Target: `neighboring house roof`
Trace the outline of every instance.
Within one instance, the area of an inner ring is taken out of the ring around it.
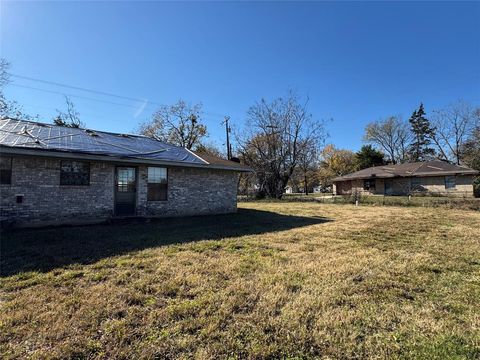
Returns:
[[[212,165],[221,166],[228,166],[232,168],[239,169],[248,169],[249,171],[253,171],[251,169],[242,164],[241,163],[230,160],[225,159],[215,156],[202,153],[195,152],[195,154]]]
[[[432,176],[455,175],[473,175],[478,174],[478,171],[462,166],[452,164],[442,161],[436,160],[434,161],[407,163],[395,165],[378,166],[365,169],[346,175],[334,178],[334,182],[359,179],[378,178],[413,177]]]
[[[95,160],[105,160],[135,163],[158,164],[189,167],[211,168],[238,171],[252,171],[247,167],[236,162],[218,158],[213,156],[199,155],[187,149],[140,135],[122,134],[86,129],[66,127],[43,123],[8,118],[0,120],[0,145],[2,153],[12,153],[45,156],[80,158]]]

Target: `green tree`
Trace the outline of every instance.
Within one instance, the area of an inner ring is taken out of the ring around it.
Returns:
[[[338,149],[332,144],[330,144],[325,146],[325,147],[320,154],[320,166],[318,172],[318,177],[322,186],[327,186],[332,184],[332,179],[338,176],[342,176],[353,172],[357,170],[356,154],[350,150],[342,149]]]
[[[418,109],[412,113],[412,115],[409,120],[413,137],[413,139],[409,151],[409,160],[413,162],[421,161],[425,161],[435,156],[435,152],[434,148],[430,147],[431,143],[430,139],[434,137],[435,132],[431,125],[429,120],[424,116],[426,115],[423,104],[422,102]]]
[[[363,145],[360,151],[356,153],[356,159],[357,167],[359,170],[375,166],[380,166],[386,164],[385,158],[383,153],[375,149],[370,145]]]

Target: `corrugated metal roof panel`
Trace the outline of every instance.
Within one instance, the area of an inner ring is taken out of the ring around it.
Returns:
[[[36,154],[46,156],[63,156],[69,153],[78,157],[91,157],[95,159],[109,157],[119,160],[134,162],[170,164],[173,166],[200,167],[239,171],[252,171],[252,169],[232,161],[210,156],[198,155],[191,151],[184,148],[166,143],[147,137],[139,135],[121,134],[85,129],[71,128],[36,122],[14,119],[0,119],[0,146],[4,147],[4,151],[23,153]]]
[[[125,135],[85,129],[73,128],[13,119],[0,120],[0,144],[6,146],[24,148],[76,152],[107,155],[117,157],[124,157],[189,163],[196,164],[207,164],[201,158],[184,148],[161,142],[151,138],[135,135]]]

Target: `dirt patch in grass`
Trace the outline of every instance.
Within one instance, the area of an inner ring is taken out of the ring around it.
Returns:
[[[435,358],[480,358],[480,212],[425,208],[385,207],[361,207],[289,202],[285,203],[243,203],[238,214],[132,224],[20,231],[2,234],[0,293],[0,353],[2,358],[240,358]]]

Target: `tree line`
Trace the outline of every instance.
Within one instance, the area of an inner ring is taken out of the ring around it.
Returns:
[[[431,116],[427,118],[423,103],[412,114],[408,121],[404,121],[400,116],[392,116],[369,123],[365,129],[364,141],[375,146],[386,154],[386,160],[393,164],[407,162],[424,161],[436,158],[454,163],[459,165],[469,161],[468,148],[476,136],[480,121],[480,108],[476,108],[461,99],[444,108],[432,111]]]
[[[333,178],[366,168],[375,166],[432,160],[436,159],[480,170],[480,108],[473,106],[462,100],[458,100],[441,109],[435,110],[428,116],[422,103],[413,112],[409,119],[405,121],[399,116],[392,116],[371,122],[366,125],[362,141],[366,144],[356,153],[347,149],[338,149],[332,144],[328,145],[321,151],[316,171],[312,172],[310,183],[317,183],[327,191]],[[305,184],[300,182],[296,188],[306,192]],[[480,189],[480,179],[476,179],[476,187]]]

